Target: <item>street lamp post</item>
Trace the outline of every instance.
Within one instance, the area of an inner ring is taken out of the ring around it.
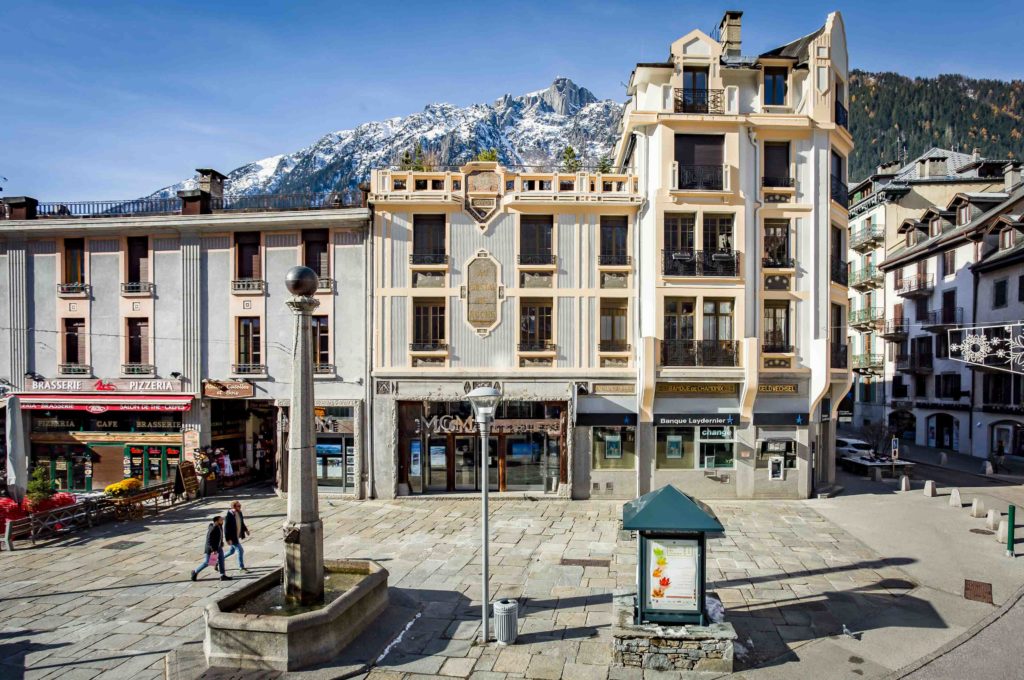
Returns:
[[[501,395],[497,389],[490,387],[478,387],[470,392],[467,397],[473,407],[475,419],[481,436],[481,458],[480,471],[482,495],[482,616],[481,640],[485,645],[489,640],[489,596],[488,497],[488,487],[489,431],[496,407]]]

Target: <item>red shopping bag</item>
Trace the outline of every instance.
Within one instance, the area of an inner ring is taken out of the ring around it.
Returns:
[[[215,551],[209,554],[208,561],[208,566],[215,567],[218,563],[218,555]]]

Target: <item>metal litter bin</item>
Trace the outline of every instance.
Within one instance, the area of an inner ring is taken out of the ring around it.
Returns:
[[[499,644],[506,645],[516,643],[518,628],[518,602],[513,599],[502,599],[493,604],[494,627],[496,640]]]

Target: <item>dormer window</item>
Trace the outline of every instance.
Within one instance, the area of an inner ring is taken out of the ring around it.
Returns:
[[[958,208],[957,215],[957,225],[960,226],[967,224],[970,220],[971,217],[970,212],[970,205],[963,205]]]
[[[934,237],[940,235],[941,231],[941,222],[940,218],[936,217],[930,221],[929,226],[929,236]]]
[[[1000,232],[1000,239],[999,241],[1001,250],[1005,250],[1013,247],[1015,238],[1014,237],[1014,230],[1011,228],[1006,228]]]
[[[784,106],[786,103],[788,73],[788,69],[784,67],[766,67],[764,70],[764,102],[766,106]]]
[[[906,232],[905,240],[905,244],[907,248],[911,247],[915,245],[915,232],[912,230]]]

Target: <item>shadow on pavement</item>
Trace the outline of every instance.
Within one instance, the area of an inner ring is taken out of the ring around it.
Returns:
[[[66,646],[71,643],[47,644],[41,644],[32,642],[29,637],[46,631],[30,630],[20,631],[0,631],[0,676],[6,680],[22,680],[26,676],[25,659],[28,654],[41,651],[57,649]]]

